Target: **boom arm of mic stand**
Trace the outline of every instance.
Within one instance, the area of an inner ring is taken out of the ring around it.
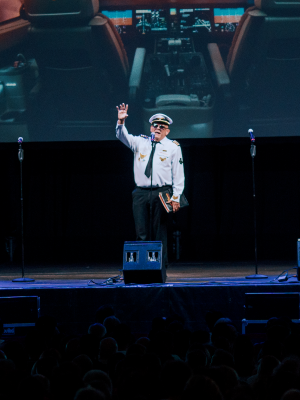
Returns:
[[[150,224],[149,234],[150,238],[149,236],[150,241],[152,241],[152,225],[153,215],[152,208],[153,200],[152,196],[153,182],[153,160],[154,156],[152,157],[151,166],[151,171],[150,196],[150,216],[149,220]],[[151,142],[152,147],[151,151],[153,151],[154,145],[154,141]]]

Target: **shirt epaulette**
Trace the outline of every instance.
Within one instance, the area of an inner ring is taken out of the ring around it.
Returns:
[[[141,134],[140,137],[147,139],[150,138],[146,135]]]
[[[177,140],[172,140],[174,141],[172,142],[178,146],[180,146],[179,142],[175,141]]]

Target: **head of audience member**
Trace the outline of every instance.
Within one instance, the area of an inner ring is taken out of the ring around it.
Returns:
[[[116,315],[115,314],[113,307],[110,305],[102,305],[97,309],[95,319],[96,321],[94,322],[98,323],[103,324],[104,320],[108,317]]]
[[[280,400],[300,400],[300,390],[296,389],[291,389],[287,391],[282,395],[282,396]]]
[[[74,400],[107,400],[104,393],[92,387],[88,387],[86,388],[82,388],[77,391],[75,395]]]
[[[201,374],[203,374],[206,368],[208,368],[209,364],[209,360],[210,358],[207,354],[207,350],[206,350],[203,345],[203,348],[197,348],[193,350],[188,350],[186,357],[186,361],[189,366],[191,369],[194,375]]]
[[[287,318],[282,317],[280,318],[274,318],[276,317],[269,319],[266,325],[266,331],[267,339],[271,341],[279,341],[283,343],[287,340],[291,333],[291,321]]]
[[[94,362],[96,362],[98,358],[98,353],[100,340],[98,336],[87,334],[80,337],[80,341],[79,345],[80,345],[78,356],[80,354],[85,354]]]
[[[210,369],[207,372],[207,376],[208,376],[214,381],[215,381],[219,388],[224,398],[228,398],[232,392],[233,390],[237,385],[239,381],[238,376],[235,370],[234,369],[227,366],[222,365],[222,366],[208,368]]]
[[[37,400],[48,399],[50,395],[50,384],[49,379],[42,375],[36,374],[37,375],[28,376],[21,380],[18,386],[17,391],[17,399],[24,399]]]
[[[106,364],[107,363],[109,358],[118,351],[118,345],[115,339],[111,337],[107,337],[107,338],[102,339],[99,346],[99,356],[98,358],[101,362]]]
[[[123,323],[119,323],[118,325],[117,323],[112,333],[112,335],[117,342],[118,346],[118,351],[122,351],[126,352],[130,345],[134,343],[135,339],[128,324]]]
[[[236,386],[234,388],[231,394],[230,395],[230,400],[256,400],[256,396],[254,391],[250,385],[248,383],[241,380],[240,380]]]
[[[216,350],[211,360],[211,366],[219,366],[224,365],[230,367],[234,369],[235,368],[235,364],[233,355],[229,352],[225,350],[221,349],[216,349]]]
[[[47,377],[49,379],[52,375],[53,371],[56,366],[57,368],[59,364],[58,362],[54,357],[48,356],[49,357],[45,357],[41,358],[35,362],[31,370],[31,375],[33,376],[37,374],[40,375]]]
[[[50,381],[51,398],[55,398],[57,400],[73,400],[75,394],[82,386],[81,372],[78,366],[71,362],[65,362],[58,366],[54,368]]]
[[[280,361],[276,358],[273,356],[265,356],[259,360],[258,368],[257,369],[257,373],[258,377],[262,379],[269,378],[273,373],[275,368],[276,368],[280,365]]]
[[[146,354],[146,349],[143,345],[135,343],[131,345],[130,345],[127,350],[126,352],[126,356],[129,355],[134,354],[139,355],[143,356],[142,355]]]
[[[180,315],[175,313],[172,313],[171,315],[166,318],[166,329],[170,332],[175,332],[184,328],[185,322],[184,318]]]
[[[120,320],[116,317],[114,316],[110,316],[106,318],[105,319],[103,322],[104,327],[105,327],[107,332],[105,336],[110,337],[114,336],[115,331],[117,327],[117,326],[121,324]]]
[[[41,353],[41,354],[39,358],[40,359],[51,357],[56,359],[57,363],[60,364],[62,360],[62,356],[60,352],[55,348],[50,348],[45,350]]]
[[[186,354],[190,345],[190,340],[191,334],[190,330],[186,329],[181,329],[179,330],[174,332],[173,335],[173,343],[172,354],[173,354],[179,357],[180,359],[185,360]]]
[[[100,387],[103,393],[107,395],[112,396],[113,388],[112,382],[109,376],[106,372],[99,370],[90,370],[85,374],[83,378],[83,382],[86,387],[91,386],[100,390]]]
[[[93,362],[89,356],[85,354],[81,354],[77,356],[71,361],[76,365],[77,365],[81,372],[81,376],[83,377],[88,371],[92,370],[94,365]]]
[[[207,312],[205,316],[205,320],[210,332],[212,332],[214,326],[217,321],[224,317],[222,313],[219,311],[212,310],[208,312]]]
[[[137,344],[141,344],[143,346],[147,349],[149,345],[150,341],[151,340],[147,337],[141,337],[137,339],[135,343]]]
[[[198,330],[196,330],[191,333],[190,340],[191,345],[195,343],[208,344],[210,344],[210,332],[206,330],[200,329]]]
[[[160,381],[161,391],[161,399],[180,398],[182,395],[185,387],[188,381],[192,375],[192,371],[190,367],[183,361],[176,360],[174,361],[169,361],[164,364],[161,371]]]
[[[232,351],[234,343],[238,335],[236,327],[235,327],[230,319],[224,318],[220,318],[215,324],[212,331],[212,337],[211,335],[212,342],[216,348],[221,348],[228,351]]]
[[[90,325],[88,329],[88,334],[96,337],[100,339],[100,340],[105,336],[107,332],[105,326],[101,323],[96,323],[91,325]]]
[[[267,339],[262,345],[258,355],[258,359],[260,359],[266,356],[272,356],[276,358],[280,361],[284,359],[286,355],[286,351],[285,347],[283,343],[279,341],[269,340]]]
[[[288,357],[282,361],[282,363],[275,368],[272,376],[270,382],[270,398],[276,400],[280,400],[284,393],[290,389],[296,389],[300,390],[300,361],[298,357]]]
[[[16,384],[19,371],[17,370],[16,366],[12,360],[8,359],[0,359],[0,398],[10,398],[6,396],[10,396],[12,391],[13,392],[16,388]]]
[[[249,337],[245,335],[241,335],[236,338],[233,347],[233,352],[234,358],[235,368],[237,372],[240,377],[248,377],[252,375],[255,367],[254,354],[254,347]]]
[[[167,325],[166,318],[164,317],[156,317],[154,318],[153,318],[150,331],[148,336],[151,340],[152,335],[156,334],[158,332],[164,331],[167,329]]]
[[[188,381],[183,391],[182,400],[193,400],[197,399],[206,400],[223,400],[222,394],[219,388],[215,382],[210,378],[206,376],[200,375],[193,375]]]
[[[81,341],[79,337],[74,337],[70,339],[69,339],[65,346],[65,350],[64,357],[67,361],[71,361],[72,360],[81,353]]]
[[[122,352],[116,352],[109,357],[107,362],[107,366],[106,370],[114,385],[116,386],[117,384],[117,374],[118,364],[124,360],[125,358],[125,354]]]
[[[157,331],[152,333],[150,341],[147,351],[155,354],[160,358],[162,366],[166,361],[171,361],[174,359],[172,355],[173,339],[173,335],[166,331]]]
[[[5,354],[7,358],[8,359],[13,361],[15,365],[18,370],[23,370],[28,365],[29,359],[29,355],[27,349],[25,345],[19,341],[6,341],[2,346],[2,350]]]

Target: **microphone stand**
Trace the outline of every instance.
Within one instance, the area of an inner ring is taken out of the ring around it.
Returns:
[[[24,157],[24,151],[22,147],[23,138],[21,137],[19,138],[18,139],[19,147],[18,154],[18,158],[20,162],[20,191],[21,213],[21,232],[22,254],[22,278],[17,278],[12,280],[12,282],[34,282],[34,279],[30,278],[25,278],[24,275],[24,269],[25,271],[24,262],[24,217],[23,196],[23,177],[22,164]]]
[[[254,160],[256,155],[256,151],[255,138],[253,134],[253,130],[249,128],[248,132],[250,135],[251,145],[250,150],[250,154],[252,158],[252,172],[253,192],[253,196],[254,228],[254,241],[255,263],[255,273],[254,275],[250,275],[245,277],[247,279],[262,279],[269,278],[265,275],[262,275],[258,274],[258,267],[257,246],[257,226],[256,221],[257,223],[256,210],[256,198],[255,181],[254,164]]]
[[[151,181],[150,186],[150,218],[149,216],[150,223],[149,238],[151,242],[152,240],[152,234],[153,228],[152,230],[153,213],[152,209],[153,201],[152,195],[153,183],[153,163],[154,153],[152,158],[151,165],[151,173],[150,177]],[[151,136],[151,142],[152,148],[151,152],[153,151],[154,147],[154,137],[155,137],[152,133]]]

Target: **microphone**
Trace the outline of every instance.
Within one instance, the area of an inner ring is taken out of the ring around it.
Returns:
[[[18,153],[18,158],[20,162],[22,162],[24,158],[24,151],[22,147],[23,139],[24,138],[20,137],[18,139],[19,148]]]
[[[155,133],[152,132],[151,135],[151,142],[154,142],[155,137]]]
[[[255,137],[253,133],[253,129],[249,129],[248,132],[250,136],[250,139],[252,143],[255,143]]]

